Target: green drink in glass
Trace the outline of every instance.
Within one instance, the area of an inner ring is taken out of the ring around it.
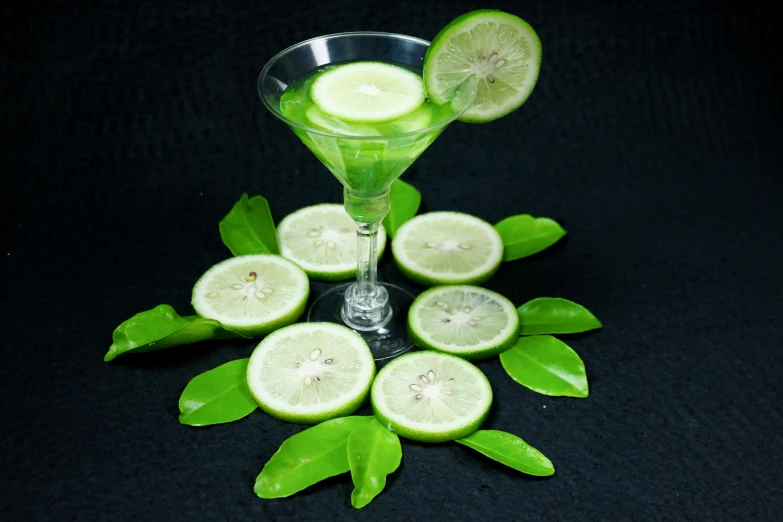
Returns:
[[[427,98],[421,76],[424,57],[430,42],[413,37],[388,33],[358,32],[323,36],[294,45],[275,56],[263,69],[259,78],[259,92],[266,107],[286,124],[344,186],[345,211],[356,221],[358,278],[355,283],[339,286],[325,293],[314,302],[307,316],[310,321],[343,322],[365,338],[378,361],[403,353],[411,347],[406,331],[406,313],[413,296],[401,287],[377,282],[377,231],[390,206],[390,186],[426,149],[446,127],[471,105],[474,94],[472,82],[461,83],[446,103],[435,104]]]
[[[342,183],[349,193],[363,196],[358,199],[346,199],[347,211],[356,220],[376,220],[380,214],[385,214],[385,207],[381,205],[377,208],[361,206],[369,196],[379,195],[386,191],[394,180],[411,165],[445,128],[442,122],[452,121],[456,114],[453,104],[436,105],[425,98],[423,102],[411,111],[396,117],[379,121],[352,121],[333,116],[320,108],[311,97],[314,82],[319,76],[340,66],[327,66],[288,86],[281,99],[281,111],[284,116],[302,126],[292,128],[302,141]],[[350,66],[357,71],[377,69],[380,64],[376,62],[352,62]],[[336,138],[303,129],[306,127],[314,127],[328,133],[339,133],[343,138]],[[367,84],[354,85],[359,96],[363,85],[367,91],[372,92],[372,86]],[[401,70],[401,75],[416,74],[405,70]],[[357,83],[371,80],[357,79]],[[350,102],[361,103],[362,99]],[[370,99],[373,94],[366,95]]]

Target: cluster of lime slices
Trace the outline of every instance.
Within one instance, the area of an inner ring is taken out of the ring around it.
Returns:
[[[390,361],[377,375],[372,353],[366,343],[358,334],[343,326],[330,323],[301,323],[279,329],[261,341],[251,356],[247,372],[248,387],[252,396],[264,411],[281,420],[309,424],[351,414],[364,402],[371,388],[373,410],[379,421],[390,430],[411,439],[428,442],[441,442],[466,436],[476,430],[487,416],[492,402],[492,391],[486,376],[475,366],[462,358],[431,350],[410,353]]]
[[[346,135],[371,136],[380,134],[375,124],[392,122],[395,132],[409,132],[425,128],[430,122],[430,112],[426,110],[425,97],[437,105],[448,104],[466,86],[475,93],[474,102],[458,118],[464,122],[483,123],[497,119],[519,108],[530,97],[538,77],[542,56],[540,39],[531,26],[519,17],[496,10],[478,10],[458,17],[437,34],[428,49],[423,64],[423,77],[403,67],[379,62],[356,62],[330,68],[317,76],[310,87],[309,94],[315,105],[307,111],[306,117],[315,126],[328,131]]]
[[[278,418],[292,422],[315,423],[354,412],[370,392],[374,414],[385,426],[403,436],[420,441],[439,442],[463,437],[475,431],[487,417],[493,394],[486,376],[468,360],[485,358],[511,348],[517,337],[520,323],[514,304],[499,294],[475,285],[490,279],[503,259],[503,242],[493,226],[479,218],[456,212],[432,212],[412,218],[396,232],[391,248],[398,267],[409,279],[433,288],[419,295],[409,311],[409,335],[421,351],[403,355],[388,363],[377,375],[372,353],[364,339],[347,327],[328,323],[293,324],[303,313],[309,294],[308,278],[332,281],[348,279],[356,274],[355,225],[340,205],[323,204],[302,209],[282,219],[277,229],[282,256],[264,255],[239,256],[215,265],[200,278],[193,291],[193,305],[199,315],[216,320],[248,337],[267,335],[251,354],[247,376],[250,393],[263,410]],[[541,44],[534,30],[520,18],[500,11],[480,10],[458,17],[435,37],[425,57],[423,78],[404,68],[376,62],[361,62],[334,67],[316,76],[309,93],[315,104],[306,115],[317,127],[345,134],[373,135],[375,123],[392,122],[403,132],[428,126],[429,112],[420,110],[427,96],[435,104],[446,104],[467,81],[475,93],[474,104],[461,114],[462,121],[488,122],[515,110],[528,98],[536,82],[541,60]],[[378,257],[383,254],[387,234],[380,228]]]

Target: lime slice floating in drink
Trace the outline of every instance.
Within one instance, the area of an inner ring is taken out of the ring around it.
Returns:
[[[392,251],[395,260],[402,273],[412,280],[426,286],[453,284],[477,284],[488,280],[498,268],[502,260],[503,252],[502,238],[492,225],[476,217],[466,214],[454,212],[432,212],[417,216],[404,224],[397,232],[392,242]]]
[[[404,116],[390,122],[387,125],[391,127],[394,133],[405,133],[417,131],[425,128],[432,123],[433,115],[432,105],[429,103],[425,103],[412,112]]]
[[[217,264],[208,270],[195,284],[192,296],[192,304],[198,315],[219,321],[223,325],[248,337],[262,336],[276,329],[293,323],[302,315],[309,295],[309,282],[306,274],[299,266],[281,256],[260,254],[234,257]]]
[[[328,115],[314,105],[307,109],[305,114],[308,121],[314,126],[326,131],[347,136],[363,136],[368,137],[413,132],[426,128],[432,122],[432,110],[428,104],[422,104],[418,109],[393,121],[376,124],[348,123]]]
[[[348,123],[333,117],[321,110],[316,105],[312,105],[305,113],[307,120],[315,126],[326,131],[347,136],[380,136],[380,132],[375,126],[356,123]]]
[[[312,424],[340,416],[352,414],[366,398],[375,374],[375,365],[373,357],[367,344],[356,332],[344,326],[331,323],[301,323],[280,329],[266,337],[256,348],[251,355],[247,371],[247,380],[250,393],[262,409],[271,415],[284,421]]]
[[[328,281],[337,281],[346,280],[356,276],[357,269],[356,252],[357,239],[354,221],[346,212],[342,204],[320,204],[301,209],[283,218],[278,225],[277,230],[281,254],[288,259],[298,264],[313,279]],[[378,233],[377,243],[379,260],[385,249],[387,234],[382,225]]]
[[[437,34],[427,51],[424,62],[424,80],[429,98],[439,104],[447,103],[462,83],[474,77],[476,83],[476,96],[474,104],[463,113],[459,119],[466,122],[481,123],[491,121],[506,115],[521,106],[527,99],[535,86],[541,65],[542,51],[540,39],[532,27],[519,17],[498,10],[478,10],[463,15],[455,19]]]
[[[489,381],[477,367],[461,358],[438,352],[428,350],[403,355],[386,364],[379,372],[372,386],[371,397],[374,413],[379,422],[395,433],[410,439],[426,442],[442,442],[465,437],[480,427],[489,412],[493,396]]]
[[[334,67],[318,75],[310,88],[310,96],[319,109],[329,115],[348,122],[382,122],[394,120],[412,112],[424,102],[425,94],[422,78],[413,72],[398,66],[377,62],[357,62]]]
[[[476,286],[458,285],[437,287],[420,294],[413,303],[408,314],[408,330],[413,343],[420,348],[439,350],[471,360],[485,358],[502,352],[513,347],[518,340],[519,318],[516,308],[511,301],[498,293]]]

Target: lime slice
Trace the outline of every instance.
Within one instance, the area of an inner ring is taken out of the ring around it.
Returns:
[[[392,241],[392,250],[395,260],[403,275],[425,286],[479,283],[486,281],[493,275],[501,263],[503,254],[503,244],[500,235],[492,225],[476,217],[466,214],[454,212],[432,212],[417,216],[404,224],[398,230]]]
[[[280,249],[283,256],[299,265],[313,279],[328,281],[337,281],[346,280],[356,276],[357,268],[357,254],[356,249],[357,239],[354,220],[347,214],[343,206],[339,204],[320,204],[301,209],[285,217],[278,225],[277,230]],[[377,258],[381,258],[385,250],[387,234],[382,224],[377,235],[378,249]]]
[[[433,114],[431,104],[424,103],[411,113],[388,123],[382,127],[390,126],[396,133],[403,133],[412,132],[423,129],[431,124]]]
[[[318,75],[311,86],[310,95],[317,106],[326,113],[342,120],[353,122],[382,122],[396,119],[410,113],[423,103],[425,96],[422,78],[416,74],[404,68],[380,62],[356,62],[335,67]]]
[[[369,125],[357,123],[348,123],[333,117],[318,108],[317,106],[313,105],[305,113],[306,118],[315,126],[327,131],[348,136],[381,136],[380,132],[376,127]]]
[[[429,98],[439,104],[447,103],[460,84],[472,77],[476,80],[476,98],[473,106],[467,109],[459,119],[466,122],[483,123],[499,118],[515,110],[525,102],[535,86],[541,65],[542,51],[540,39],[532,27],[519,17],[498,10],[478,10],[463,15],[455,19],[436,35],[425,56],[423,76]]]
[[[517,341],[520,323],[518,313],[513,303],[498,293],[476,286],[463,285],[438,287],[428,290],[417,297],[409,310],[408,317],[408,330],[413,343],[420,348],[439,350],[471,360],[485,358],[505,351],[513,347]]]
[[[296,109],[298,105],[302,104],[305,99],[299,92],[299,89],[286,89],[282,95],[280,101],[280,109],[283,114],[287,116]]]
[[[432,109],[430,104],[424,103],[409,114],[389,122],[373,125],[358,123],[349,123],[330,116],[314,105],[307,109],[305,114],[310,123],[319,128],[326,131],[347,136],[364,136],[369,137],[393,134],[412,132],[423,129],[430,125],[432,121]]]
[[[493,396],[489,381],[477,367],[461,358],[433,351],[422,351],[403,355],[386,364],[379,372],[372,386],[371,399],[375,415],[379,422],[390,430],[410,439],[426,442],[441,442],[465,437],[480,427],[489,412]]]
[[[219,321],[225,326],[249,337],[262,336],[278,328],[294,323],[303,313],[309,294],[309,282],[306,274],[299,266],[280,256],[260,254],[234,257],[217,264],[208,270],[196,283],[192,295],[192,304],[198,315]]]
[[[268,336],[255,348],[248,363],[247,380],[250,393],[262,409],[271,415],[284,421],[312,424],[340,416],[352,414],[366,398],[375,373],[374,359],[366,342],[352,330],[339,324],[314,322],[295,324],[276,331]]]

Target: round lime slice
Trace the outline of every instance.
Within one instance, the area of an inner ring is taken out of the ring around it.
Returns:
[[[418,108],[424,101],[425,95],[422,77],[402,67],[379,62],[355,62],[334,67],[318,75],[311,86],[310,95],[315,104],[324,112],[331,116],[345,121],[366,123],[390,121],[404,116]]]
[[[374,412],[379,422],[390,430],[409,439],[426,442],[440,442],[462,438],[477,430],[486,418],[492,403],[493,394],[487,377],[474,365],[461,358],[433,351],[422,351],[403,355],[386,364],[379,372],[372,386],[371,399]]]
[[[477,286],[459,285],[433,288],[419,295],[415,300],[408,313],[408,331],[413,343],[420,348],[439,350],[470,360],[480,359],[495,355],[512,348],[517,341],[520,322],[516,308],[511,301],[497,293]]]
[[[286,258],[298,264],[313,279],[327,281],[340,281],[350,279],[356,276],[357,268],[357,239],[354,220],[347,214],[343,206],[339,204],[321,204],[303,208],[290,214],[281,220],[277,228],[278,238],[281,254]],[[381,258],[385,250],[387,234],[382,224],[377,235],[378,252],[376,257]]]
[[[423,129],[430,125],[432,121],[432,109],[430,104],[424,103],[412,112],[402,117],[389,122],[372,125],[368,124],[346,122],[330,116],[314,105],[307,109],[305,114],[308,121],[314,126],[326,131],[347,136],[362,136],[369,137],[411,132]]]
[[[293,323],[303,314],[309,294],[309,282],[306,274],[299,266],[281,256],[261,254],[235,257],[214,265],[198,280],[193,289],[192,304],[198,315],[218,321],[231,329],[249,337],[262,336],[276,329]]]
[[[367,344],[356,332],[344,326],[332,323],[301,323],[277,330],[264,339],[253,351],[247,369],[247,383],[251,395],[263,410],[275,417],[285,421],[312,424],[340,416],[353,414],[366,398],[375,374],[375,365],[373,357]]]
[[[315,104],[307,109],[305,116],[314,126],[327,131],[347,136],[380,136],[380,132],[375,126],[358,123],[348,123],[331,116],[320,109]]]
[[[456,284],[477,284],[488,280],[495,272],[501,263],[503,254],[503,244],[500,235],[492,225],[476,217],[466,214],[454,212],[432,212],[417,216],[401,226],[392,240],[392,253],[397,264],[403,275],[425,286]]]
[[[451,22],[435,36],[425,56],[423,76],[429,98],[440,105],[446,103],[461,84],[472,78],[476,83],[476,96],[474,104],[463,113],[459,119],[466,122],[481,123],[494,120],[510,113],[522,105],[531,94],[538,78],[542,56],[541,42],[533,28],[518,16],[495,10],[479,10],[462,15]]]
[[[402,117],[389,122],[381,127],[385,130],[387,126],[391,127],[394,133],[404,133],[417,131],[425,128],[431,124],[433,115],[432,107],[430,103],[424,103],[412,112]]]

